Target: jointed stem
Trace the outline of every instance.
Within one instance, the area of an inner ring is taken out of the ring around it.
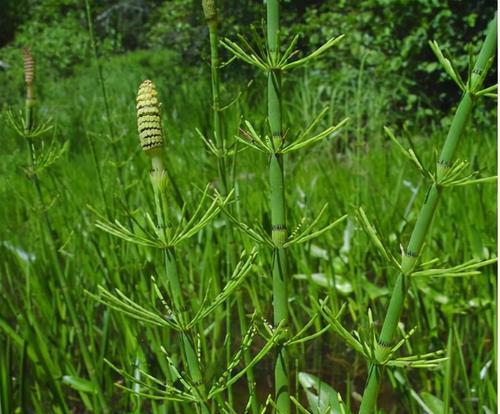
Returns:
[[[204,400],[206,391],[204,385],[197,353],[192,339],[187,332],[181,332],[181,346],[187,366],[188,371],[192,381],[195,386],[201,400],[198,407],[199,413],[204,414],[209,414],[208,406]],[[170,287],[173,302],[177,317],[184,323],[185,315],[184,301],[182,296],[182,292],[177,270],[177,266],[174,249],[166,249],[164,253],[166,274]]]
[[[407,280],[412,272],[425,240],[430,230],[432,220],[442,193],[439,183],[450,166],[473,107],[473,97],[471,92],[480,88],[483,80],[482,75],[490,59],[494,56],[496,41],[496,14],[489,26],[487,35],[473,70],[469,88],[471,89],[465,93],[456,111],[449,131],[441,152],[437,167],[437,182],[432,185],[427,194],[418,216],[406,250],[401,263],[402,273],[398,275],[391,297],[379,339],[380,348],[378,349],[379,359],[383,359],[384,355],[392,341],[403,309],[405,297],[408,289]],[[364,414],[369,414],[373,412],[376,404],[382,373],[382,367],[371,365],[359,413]]]
[[[90,43],[94,57],[97,70],[97,76],[104,104],[106,117],[106,124],[107,124],[110,141],[110,145],[115,162],[117,165],[120,158],[114,140],[116,136],[111,114],[110,106],[104,79],[101,63],[99,57],[96,41],[94,35],[94,29],[92,21],[91,7],[89,1],[85,0],[86,11],[86,15],[89,37]],[[126,188],[122,170],[117,167],[117,176],[121,188]],[[128,205],[128,198],[126,193],[124,198]]]
[[[282,246],[287,237],[284,174],[284,162],[283,155],[279,153],[271,154],[269,169],[270,178],[272,229],[272,237],[276,247],[273,253],[273,317],[275,326],[284,322],[286,327],[289,318],[288,311],[288,284],[286,251]],[[279,71],[268,73],[268,117],[274,146],[277,150],[282,144],[281,75]],[[279,346],[275,367],[275,397],[278,414],[290,414],[289,381],[289,364],[287,352],[284,347]],[[279,53],[278,37],[279,27],[279,0],[267,0],[267,39],[270,56],[277,60]]]
[[[158,224],[165,238],[167,237],[168,227],[167,200],[166,201],[165,185],[166,173],[162,158],[162,151],[159,150],[151,154],[152,166],[151,179],[155,195],[156,213]],[[204,414],[208,414],[209,410],[205,398],[206,389],[204,385],[197,353],[192,340],[187,332],[183,331],[181,334],[181,348],[191,380],[196,388],[200,401],[197,407],[199,413]],[[164,249],[165,274],[169,285],[169,292],[171,296],[176,317],[181,326],[185,326],[187,316],[185,310],[185,305],[182,293],[182,289],[178,273],[175,251],[173,247]]]
[[[217,19],[215,16],[212,20],[208,21],[211,53],[211,73],[212,95],[213,117],[213,124],[216,146],[220,153],[217,159],[219,177],[222,182],[222,187],[226,193],[228,189],[228,185],[225,162],[225,155],[223,151],[224,147],[224,141],[220,108],[220,91],[219,68],[218,38],[217,29]]]
[[[34,128],[34,108],[35,104],[34,93],[34,86],[31,82],[27,84],[27,90],[25,110],[25,128],[24,132],[29,154],[29,162],[31,170],[31,177],[42,212],[42,225],[45,229],[48,235],[47,239],[48,243],[47,249],[51,260],[54,267],[57,279],[62,291],[64,300],[68,310],[73,327],[74,327],[79,347],[85,367],[96,391],[95,396],[98,400],[102,410],[105,413],[109,412],[97,375],[96,369],[88,349],[89,347],[84,337],[84,333],[76,311],[61,263],[61,259],[58,255],[59,249],[56,248],[55,236],[52,225],[44,204],[42,189],[39,178],[34,169],[35,165],[35,157],[32,139],[30,135]],[[61,396],[61,403],[65,404]],[[68,410],[64,405],[63,409]]]
[[[230,188],[230,178],[226,166],[226,157],[224,141],[223,120],[220,105],[220,86],[219,65],[220,63],[218,45],[218,17],[215,3],[211,3],[208,11],[205,3],[205,15],[209,29],[211,60],[212,109],[213,111],[213,126],[215,137],[216,146],[219,151],[217,158],[218,173],[222,188],[223,195],[227,195]],[[235,248],[235,239],[232,225],[228,222],[227,230],[228,229],[226,250],[227,264],[227,273],[230,274],[231,270],[236,266],[237,260]],[[255,385],[255,380],[253,372],[253,368],[249,368],[246,372],[249,393],[251,401],[251,410],[252,414],[258,414],[258,406],[256,398]],[[247,331],[247,324],[244,305],[239,291],[236,296],[237,309],[242,337]],[[243,355],[245,365],[249,365],[252,359],[251,354],[249,349],[245,349]],[[232,312],[230,310],[230,302],[228,301],[227,323],[229,326]],[[220,324],[216,323],[214,331],[214,336],[216,339],[219,335]],[[232,393],[229,389],[229,399],[232,399]],[[228,343],[228,349],[231,347]],[[214,351],[218,348],[214,347]],[[230,357],[228,354],[228,361]]]

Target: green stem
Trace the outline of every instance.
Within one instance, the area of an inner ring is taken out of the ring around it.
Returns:
[[[110,107],[101,64],[98,51],[97,43],[95,39],[90,2],[85,0],[86,11],[86,15],[89,37],[90,42],[96,65],[98,81],[100,87],[105,109],[106,118],[106,122],[108,129],[110,145],[114,159],[116,165],[119,166],[120,157],[117,150],[114,139],[116,136],[112,119]],[[125,188],[123,173],[121,168],[117,167],[117,177],[120,184],[120,188]],[[127,194],[125,191],[124,196],[125,201],[128,207],[128,199]]]
[[[43,197],[38,177],[34,174],[33,180],[37,195],[38,200],[43,209],[42,218],[48,237],[48,250],[56,275],[57,279],[62,291],[64,300],[68,309],[72,325],[74,327],[80,351],[87,371],[96,391],[97,397],[104,413],[109,412],[101,387],[97,378],[97,373],[92,359],[88,350],[88,344],[84,337],[84,333],[78,318],[76,310],[73,304],[73,299],[70,293],[70,289],[66,281],[66,277],[61,267],[60,260],[57,254],[58,250],[54,238],[54,234],[50,220],[43,206]]]
[[[217,158],[218,173],[224,195],[228,195],[231,181],[226,166],[226,159],[223,130],[223,121],[220,106],[220,84],[219,65],[220,63],[218,45],[218,18],[214,3],[213,8],[209,10],[205,10],[209,32],[211,60],[212,112],[213,110],[213,126],[216,146],[219,151]],[[237,260],[235,249],[235,241],[233,229],[231,223],[227,219],[227,226],[228,230],[227,239],[227,273],[230,274],[231,270],[236,266]],[[253,368],[249,368],[246,372],[248,390],[251,401],[251,414],[258,414],[258,407],[255,388],[255,380]],[[237,291],[236,296],[237,309],[241,333],[244,336],[248,328],[245,311],[244,304],[241,297],[241,293]],[[250,350],[246,349],[243,354],[245,365],[249,365],[252,359]],[[214,331],[214,338],[219,337],[220,323],[216,323]],[[232,313],[228,308],[227,317],[229,326]],[[229,300],[226,306],[231,307]],[[231,399],[232,395],[230,390],[229,396]]]
[[[211,68],[212,113],[213,115],[213,132],[215,136],[215,141],[217,149],[221,151],[223,147],[223,140],[221,128],[220,99],[219,62],[217,23],[217,15],[214,3],[208,13],[205,9],[205,15],[209,31]],[[219,179],[221,183],[222,191],[226,195],[227,189],[227,184],[224,157],[222,153],[217,153],[217,166]],[[221,332],[222,328],[221,324],[223,319],[221,310],[217,309],[218,316],[214,327],[213,336],[215,341],[221,337]],[[221,275],[217,271],[216,278],[216,288],[220,289],[222,285]],[[230,325],[230,311],[226,315],[226,325]],[[218,347],[213,347],[212,352],[212,360],[214,357]],[[230,388],[228,397],[231,402],[232,397]],[[229,361],[230,357],[228,354],[227,358]]]
[[[206,392],[195,346],[192,339],[184,330],[181,334],[181,346],[187,366],[190,377],[202,401],[199,404],[199,412],[203,414],[209,414],[209,408],[204,400]],[[164,251],[166,274],[168,280],[176,314],[183,326],[186,316],[185,311],[185,305],[182,294],[182,290],[177,269],[177,263],[174,248],[169,248]]]
[[[27,92],[25,106],[25,128],[24,130],[26,136],[32,131],[34,114],[34,107],[35,103],[34,96],[34,85],[30,84],[27,87]]]
[[[151,153],[152,168],[151,179],[155,195],[156,213],[158,224],[163,233],[164,240],[166,240],[168,231],[168,223],[167,204],[164,181],[166,176],[164,165],[162,158],[163,153],[160,149]],[[195,346],[187,331],[181,331],[181,348],[191,380],[196,388],[200,401],[197,408],[201,414],[209,414],[209,409],[205,400],[206,392]],[[176,256],[174,246],[164,249],[165,274],[168,281],[170,294],[172,299],[174,311],[180,325],[185,326],[187,315],[179,277]]]
[[[71,321],[75,331],[79,347],[84,363],[85,367],[96,390],[96,395],[100,405],[104,413],[109,412],[98,378],[95,366],[88,350],[88,344],[84,337],[84,334],[76,312],[64,272],[61,265],[61,258],[57,255],[58,250],[56,246],[55,235],[47,212],[44,206],[43,195],[38,175],[34,172],[35,159],[32,140],[29,136],[33,129],[34,123],[34,85],[30,83],[27,87],[27,92],[25,118],[25,137],[28,147],[30,168],[32,172],[31,178],[34,186],[39,204],[42,210],[42,225],[48,235],[47,242],[49,255],[56,274],[57,279],[62,291],[64,300],[68,309]]]
[[[224,140],[223,136],[221,115],[220,108],[220,92],[219,59],[218,44],[217,21],[216,17],[207,22],[209,30],[211,59],[211,73],[212,95],[213,124],[216,146],[219,151],[217,161],[219,176],[222,182],[222,187],[226,193],[228,188],[226,173],[224,147]]]
[[[398,276],[393,290],[379,339],[379,346],[377,350],[377,359],[382,360],[386,357],[403,310],[405,297],[408,289],[407,280],[412,272],[425,240],[430,231],[432,220],[442,194],[439,182],[451,165],[460,140],[472,111],[473,103],[473,96],[469,91],[464,94],[455,114],[449,131],[441,152],[437,167],[437,182],[430,187],[420,211],[404,255],[401,262],[402,273]],[[488,32],[473,70],[470,84],[471,90],[476,90],[482,86],[482,75],[490,59],[494,56],[496,44],[496,14],[488,28]],[[371,365],[359,413],[364,414],[371,414],[375,408],[382,375],[382,368]]]
[[[285,195],[284,170],[284,159],[282,154],[277,152],[271,155],[269,169],[271,200],[272,236],[275,246],[273,254],[273,317],[275,326],[281,323],[288,325],[289,316],[288,311],[288,283],[286,251],[282,246],[287,237]],[[282,144],[281,74],[278,70],[268,73],[268,117],[275,149],[278,150]],[[278,346],[275,367],[275,400],[278,414],[289,414],[291,411],[289,393],[289,363],[286,349],[282,346]],[[267,39],[269,51],[272,59],[277,61],[279,54],[278,36],[279,28],[279,0],[267,0]]]

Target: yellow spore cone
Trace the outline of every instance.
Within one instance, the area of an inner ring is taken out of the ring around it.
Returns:
[[[139,136],[142,149],[147,152],[152,151],[163,146],[163,139],[160,114],[160,105],[156,88],[153,82],[149,80],[146,80],[140,85],[137,96],[137,119]]]

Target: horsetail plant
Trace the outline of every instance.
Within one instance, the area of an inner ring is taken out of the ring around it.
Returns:
[[[40,217],[40,223],[43,233],[41,238],[44,248],[55,271],[56,279],[61,289],[64,301],[72,324],[85,369],[91,381],[82,380],[89,384],[94,396],[94,405],[104,413],[108,413],[109,409],[97,376],[96,362],[92,360],[89,346],[84,337],[84,333],[67,280],[67,276],[62,255],[58,246],[57,236],[48,213],[43,191],[39,176],[41,172],[56,162],[68,149],[68,140],[61,146],[56,145],[54,138],[51,144],[38,150],[35,146],[35,138],[43,139],[44,135],[55,128],[50,119],[36,121],[35,112],[35,60],[29,48],[23,48],[24,76],[26,87],[25,115],[19,117],[8,111],[8,118],[12,127],[25,140],[29,152],[27,175],[32,182],[34,187],[39,208],[41,212]],[[68,411],[59,383],[55,385],[57,398],[64,413]],[[48,372],[49,375],[56,375],[56,372]],[[30,321],[33,325],[38,324],[34,321]],[[33,318],[30,310],[29,318]],[[46,353],[44,357],[51,358]]]
[[[343,220],[346,216],[322,229],[312,232],[313,226],[317,224],[322,212],[300,236],[289,238],[287,226],[285,192],[285,154],[305,147],[330,136],[345,123],[346,119],[336,126],[330,127],[316,135],[311,134],[326,112],[326,108],[292,143],[286,143],[284,138],[282,116],[282,72],[304,65],[319,56],[338,42],[343,36],[331,39],[315,51],[303,58],[292,60],[298,52],[294,50],[299,36],[294,37],[284,53],[281,52],[279,38],[280,29],[278,0],[268,0],[266,4],[267,16],[267,34],[265,51],[259,47],[255,48],[244,38],[240,36],[242,46],[225,38],[222,44],[237,57],[265,72],[267,76],[267,116],[271,137],[260,137],[250,123],[246,121],[248,139],[237,138],[250,147],[269,154],[269,173],[271,220],[271,238],[260,231],[253,230],[234,219],[235,223],[255,240],[268,244],[273,250],[272,268],[273,318],[274,324],[288,327],[289,314],[288,307],[289,294],[288,289],[288,262],[286,248],[292,244],[306,241],[318,236]],[[274,370],[276,413],[287,414],[291,412],[289,363],[286,337],[284,342],[278,347]]]
[[[35,60],[30,49],[27,46],[22,49],[24,72],[24,78],[26,89],[24,116],[18,116],[9,111],[7,114],[11,125],[18,135],[26,139],[30,152],[30,163],[33,167],[36,162],[34,153],[32,155],[32,139],[43,135],[53,128],[49,119],[35,123]]]
[[[166,174],[163,163],[163,141],[160,116],[160,107],[158,99],[158,94],[154,85],[150,80],[146,80],[140,85],[137,97],[137,118],[141,147],[151,159],[152,168],[150,175],[155,197],[157,219],[160,229],[164,232],[168,231],[168,222],[166,216]],[[181,285],[179,279],[174,248],[166,247],[163,252],[165,263],[166,275],[170,288],[173,306],[179,325],[183,327],[185,316],[184,311],[185,307]],[[210,412],[203,399],[205,392],[194,339],[183,331],[181,335],[181,347],[186,361],[189,374],[201,397],[199,405],[200,412],[204,414]]]
[[[220,64],[218,46],[218,17],[215,0],[202,0],[202,5],[205,18],[209,30],[210,48],[211,86],[212,94],[213,131],[215,139],[215,143],[217,151],[217,161],[219,177],[222,181],[222,188],[226,193],[228,189],[227,174],[225,163],[224,139],[223,135],[221,115],[220,96],[220,83],[219,66]]]
[[[466,275],[477,271],[478,268],[493,261],[467,263],[452,269],[428,269],[418,272],[417,267],[425,240],[430,231],[432,221],[444,188],[453,186],[470,184],[483,181],[461,176],[467,164],[459,161],[454,161],[454,157],[473,107],[474,102],[479,96],[491,93],[496,87],[481,89],[495,53],[497,30],[497,15],[488,26],[487,35],[467,81],[463,82],[450,59],[445,59],[436,42],[432,42],[431,46],[447,72],[462,90],[463,96],[453,118],[451,126],[437,162],[435,174],[425,170],[412,150],[406,151],[398,144],[403,153],[414,162],[425,177],[433,180],[419,213],[409,242],[404,252],[400,263],[390,254],[380,241],[364,215],[361,215],[361,222],[384,255],[400,270],[395,283],[379,338],[373,345],[374,354],[368,359],[371,363],[359,413],[369,414],[374,411],[383,371],[389,356],[395,351],[391,344],[402,312],[410,278],[416,276]],[[392,140],[396,141],[390,130],[386,130]]]
[[[223,122],[220,94],[220,66],[219,49],[218,28],[219,22],[218,13],[215,0],[202,0],[202,8],[209,32],[210,47],[211,89],[212,94],[213,132],[215,140],[215,146],[208,140],[202,136],[202,138],[215,156],[217,161],[218,174],[222,189],[223,194],[227,194],[233,182],[226,160],[228,154],[227,147],[224,137]],[[226,268],[230,269],[233,268],[236,262],[235,241],[233,227],[226,217],[227,223],[226,251],[227,263]],[[255,379],[252,367],[247,369],[247,383],[249,394],[251,410],[252,414],[258,414],[258,406],[255,389]],[[245,309],[240,292],[236,292],[236,303],[241,333],[243,336],[248,329],[246,317]],[[229,331],[230,329],[231,317],[231,304],[227,302],[228,310],[226,314],[226,324]],[[245,349],[243,353],[245,365],[249,366],[251,359],[250,349]],[[214,329],[214,337],[217,338],[219,334],[219,324],[217,323]],[[230,387],[229,390],[229,400],[232,401],[232,395]],[[228,351],[230,350],[230,342],[228,342]],[[233,160],[233,172],[234,170],[234,158]],[[230,356],[228,352],[228,360]]]
[[[157,248],[162,251],[168,296],[166,298],[159,284],[153,279],[155,294],[160,303],[164,306],[167,316],[163,316],[158,311],[148,309],[134,302],[116,288],[114,294],[99,286],[99,295],[89,294],[97,301],[136,319],[148,325],[172,329],[180,335],[181,356],[186,368],[186,373],[179,371],[168,350],[162,347],[174,380],[179,380],[183,390],[139,370],[145,380],[130,375],[111,364],[118,372],[138,386],[147,389],[149,393],[138,393],[146,397],[195,404],[198,413],[205,414],[210,413],[213,402],[227,410],[226,404],[219,395],[245,374],[271,350],[282,336],[283,328],[267,329],[266,343],[259,353],[236,374],[232,375],[232,371],[238,366],[241,356],[247,351],[256,332],[256,322],[252,323],[245,335],[240,351],[232,358],[222,375],[213,382],[212,386],[208,388],[201,363],[200,351],[194,329],[221,305],[226,302],[239,287],[251,268],[256,255],[256,251],[241,256],[226,284],[212,301],[208,301],[206,296],[198,310],[190,309],[183,296],[183,286],[178,271],[176,248],[179,243],[194,235],[207,225],[211,220],[228,202],[232,195],[231,191],[225,198],[219,195],[210,196],[206,188],[200,202],[189,220],[181,219],[179,226],[174,226],[169,218],[167,192],[168,179],[163,161],[163,135],[160,117],[160,106],[156,89],[153,83],[148,80],[141,84],[137,98],[137,119],[141,147],[150,158],[152,167],[150,176],[155,198],[156,214],[156,221],[146,213],[146,222],[149,229],[129,229],[118,221],[110,222],[103,217],[97,222],[97,226],[108,233],[138,245]],[[137,390],[122,387],[137,395]],[[213,200],[206,206],[207,199]]]

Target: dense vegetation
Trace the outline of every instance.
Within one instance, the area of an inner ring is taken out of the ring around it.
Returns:
[[[366,339],[380,330],[397,275],[388,256],[397,256],[408,241],[432,179],[425,171],[433,171],[462,93],[437,60],[427,41],[434,39],[453,56],[457,71],[466,80],[469,60],[478,53],[495,8],[491,2],[377,0],[308,2],[282,1],[281,34],[283,49],[298,32],[297,60],[344,32],[346,36],[319,58],[283,76],[280,90],[284,146],[293,143],[324,109],[311,134],[329,131],[318,143],[285,155],[285,212],[291,237],[299,237],[324,208],[316,229],[342,219],[322,234],[287,247],[289,331],[281,330],[273,312],[273,269],[276,265],[276,235],[267,238],[276,222],[268,167],[273,156],[246,146],[269,133],[268,79],[241,59],[232,60],[231,41],[238,42],[237,33],[260,39],[266,32],[266,7],[259,2],[218,0],[220,37],[227,47],[218,46],[224,65],[220,72],[221,127],[213,112],[209,33],[200,1],[147,1],[8,0],[0,17],[0,128],[3,143],[0,158],[0,413],[90,412],[173,413],[243,412],[250,393],[256,391],[247,408],[253,414],[263,409],[268,395],[274,396],[276,359],[285,340],[293,341],[287,348],[293,409],[321,413],[340,393],[347,409],[357,413],[369,369],[364,357],[345,343],[333,320],[343,305],[342,326]],[[426,369],[388,367],[380,389],[379,410],[385,413],[488,413],[496,411],[497,338],[495,297],[496,287],[496,187],[489,180],[447,189],[426,237],[420,263],[449,271],[412,278],[396,340],[417,329],[398,352],[400,357],[445,351],[447,358]],[[457,152],[465,182],[491,176],[496,170],[496,101],[482,97],[475,106]],[[150,158],[139,147],[135,104],[138,86],[146,79],[153,79],[158,90],[165,143],[163,172],[168,178],[166,202],[150,179]],[[201,199],[201,212],[210,218],[169,250],[143,242],[151,236],[167,244],[183,213],[187,227]],[[29,46],[36,62],[34,118],[27,127],[22,46]],[[192,403],[189,392],[208,393],[219,386],[220,390],[206,408]],[[186,391],[173,402],[149,398],[167,395],[166,383]],[[171,266],[178,271],[182,290],[172,292]],[[222,165],[215,129],[227,144]],[[196,319],[188,335],[177,325]],[[418,162],[396,144],[396,140],[416,154]],[[135,233],[124,236],[114,220]],[[339,129],[327,130],[347,117],[349,121]],[[496,74],[492,69],[484,84],[490,86]],[[165,235],[155,233],[164,219]]]

